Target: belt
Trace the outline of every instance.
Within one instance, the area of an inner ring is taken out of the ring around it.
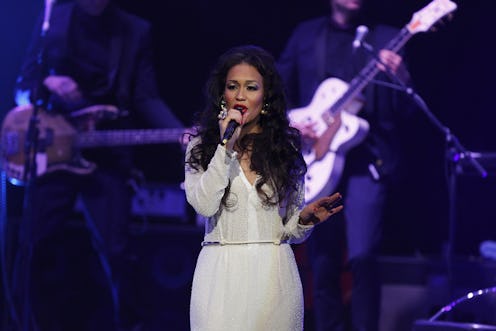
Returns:
[[[222,246],[229,245],[239,245],[260,244],[275,244],[273,245],[289,244],[288,240],[268,240],[264,241],[203,241],[200,246],[205,246],[218,245]]]

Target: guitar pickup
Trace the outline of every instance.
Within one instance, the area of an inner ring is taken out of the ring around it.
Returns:
[[[46,128],[42,139],[40,139],[39,146],[39,150],[44,151],[46,151],[46,148],[49,146],[53,145],[54,141],[54,130],[51,128]]]
[[[2,140],[2,148],[3,146],[2,154],[5,156],[10,156],[16,154],[20,152],[20,147],[19,136],[18,132],[14,131],[10,131],[12,132],[7,132],[3,135]]]

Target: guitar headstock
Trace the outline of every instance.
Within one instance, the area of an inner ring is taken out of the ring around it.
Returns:
[[[420,10],[414,13],[410,22],[406,27],[412,34],[420,32],[425,32],[429,30],[432,26],[445,17],[448,16],[457,9],[457,5],[453,1],[447,0],[434,0],[426,6]]]

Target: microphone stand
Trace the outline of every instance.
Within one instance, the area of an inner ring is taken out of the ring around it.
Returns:
[[[8,220],[7,213],[7,177],[4,166],[2,164],[0,172],[0,248],[0,262],[3,288],[4,292],[4,297],[2,301],[5,305],[5,313],[3,313],[2,328],[8,330],[11,316],[14,321],[18,321],[18,320],[13,301],[11,289],[9,285],[10,280],[8,271],[11,264],[10,257],[11,259],[12,240],[13,238],[9,236]],[[1,163],[4,160],[0,160]]]
[[[20,310],[21,319],[18,318],[14,308],[12,312],[12,317],[20,330],[27,331],[32,329],[37,330],[34,314],[32,313],[30,295],[31,273],[31,268],[34,245],[32,239],[31,231],[33,218],[33,212],[32,207],[34,190],[36,189],[37,165],[37,154],[41,146],[43,149],[43,142],[40,138],[39,119],[40,110],[46,103],[46,97],[42,92],[44,75],[48,72],[45,61],[46,38],[49,28],[49,14],[54,1],[46,0],[45,16],[40,35],[40,47],[37,57],[38,77],[38,81],[33,89],[31,98],[33,105],[33,110],[29,120],[24,146],[24,155],[25,159],[23,179],[25,189],[24,190],[22,224],[19,226],[20,236],[23,237],[16,260],[17,268],[14,268],[13,280],[18,280],[19,295],[21,309]]]
[[[402,81],[378,55],[372,46],[364,41],[360,41],[358,47],[365,50],[368,53],[380,64],[385,68],[385,73],[395,83],[390,83],[376,80],[372,82],[376,84],[395,89],[403,92],[412,99],[415,103],[423,112],[429,120],[445,137],[445,155],[447,178],[449,213],[449,226],[448,243],[445,251],[447,264],[448,276],[448,282],[451,294],[453,292],[453,268],[452,264],[454,255],[455,240],[456,234],[456,202],[457,180],[457,168],[458,162],[464,159],[479,173],[482,178],[487,177],[487,172],[476,159],[473,158],[473,153],[467,150],[449,128],[442,124],[440,120],[434,115],[420,95],[416,93],[414,89]]]

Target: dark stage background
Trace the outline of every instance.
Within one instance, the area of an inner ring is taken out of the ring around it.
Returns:
[[[193,114],[202,107],[202,89],[207,73],[219,54],[231,46],[248,43],[258,44],[278,56],[293,28],[299,21],[327,12],[326,0],[297,1],[293,0],[254,0],[247,2],[216,0],[165,1],[157,0],[119,0],[122,7],[152,22],[159,84],[163,98],[187,126],[193,124]],[[383,254],[389,256],[422,257],[443,257],[452,230],[455,256],[478,256],[478,244],[484,240],[496,240],[496,161],[483,163],[489,172],[488,178],[482,179],[469,167],[462,167],[455,195],[455,218],[450,218],[445,156],[445,135],[432,124],[419,108],[403,135],[405,162],[403,175],[397,182],[387,210]],[[495,123],[496,119],[495,91],[496,63],[493,16],[496,9],[496,0],[457,0],[458,8],[452,20],[438,27],[436,31],[415,35],[406,46],[415,88],[434,114],[461,142],[468,150],[487,153],[496,153]],[[43,1],[25,0],[1,0],[0,5],[0,117],[13,107],[13,86],[36,18],[43,8]],[[139,148],[140,164],[148,183],[163,183],[177,189],[183,180],[181,152],[170,146],[150,146]],[[412,14],[430,2],[422,0],[371,0],[371,16],[400,28],[410,21]],[[174,229],[164,230],[173,223],[176,228],[178,221],[165,217],[154,219],[162,230],[147,229],[148,236],[165,230],[169,236],[174,236]],[[9,196],[9,214],[20,215],[22,194],[14,190]],[[193,212],[186,211],[187,220],[182,219],[179,225],[183,230],[196,228]],[[196,249],[201,237],[194,231],[186,241]],[[196,255],[191,253],[192,264]],[[162,241],[154,239],[158,246]]]

